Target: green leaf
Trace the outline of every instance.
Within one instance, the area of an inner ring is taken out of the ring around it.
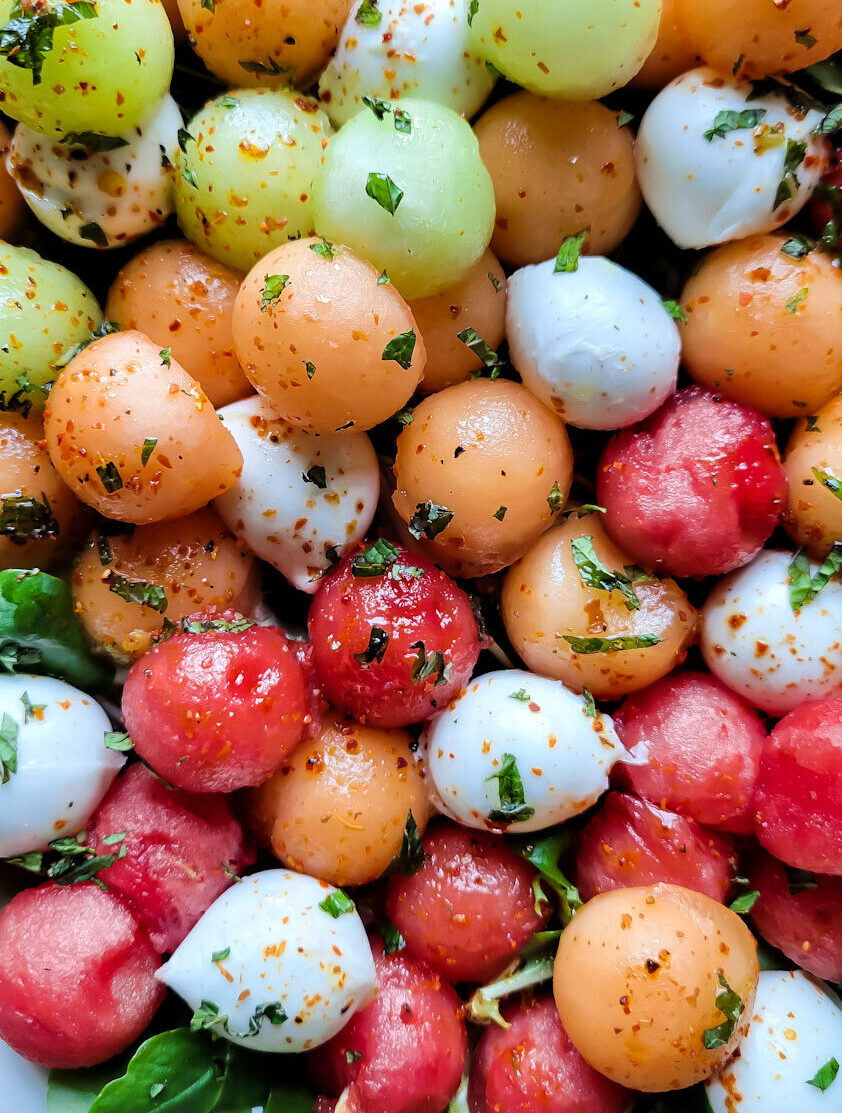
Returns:
[[[305,360],[304,363],[307,376],[308,380],[312,380],[316,372],[315,366],[310,360]]]
[[[760,892],[755,890],[742,894],[735,899],[729,906],[731,910],[739,914],[744,914],[750,912],[756,903],[760,896]]]
[[[319,903],[318,907],[329,915],[332,919],[338,919],[341,915],[354,912],[355,908],[354,902],[340,889],[336,889],[334,892],[328,895],[325,900]]]
[[[589,587],[610,592],[616,591],[622,594],[627,610],[634,611],[640,609],[640,601],[632,586],[633,581],[641,579],[636,568],[633,576],[619,572],[612,572],[603,565],[594,550],[591,536],[582,536],[572,539],[571,546],[574,561],[583,584]]]
[[[0,535],[5,537],[14,544],[21,546],[32,540],[55,539],[59,533],[59,525],[53,514],[46,494],[42,492],[40,501],[30,496],[14,495],[3,497],[0,507]]]
[[[522,781],[514,754],[504,752],[500,768],[485,778],[487,782],[496,780],[500,807],[489,810],[489,819],[494,822],[503,823],[523,822],[534,816],[534,809],[526,803]]]
[[[65,581],[36,570],[7,569],[0,572],[0,664],[16,666],[59,677],[88,692],[101,690],[109,684],[114,668],[93,658],[77,622],[71,591]]]
[[[95,1067],[72,1070],[51,1070],[48,1077],[46,1101],[47,1113],[88,1113],[96,1097],[107,1084],[125,1072],[126,1062],[125,1056]]]
[[[499,368],[504,364],[497,352],[470,326],[457,333],[457,338],[471,350],[482,362],[487,367],[493,369],[492,380],[499,375]]]
[[[399,107],[395,107],[393,112],[394,122],[394,127],[397,132],[404,134],[411,134],[412,130],[412,120],[410,114],[404,109]]]
[[[788,571],[790,604],[794,612],[813,601],[830,580],[842,570],[842,543],[836,542],[814,576],[811,576],[810,564],[804,550],[798,550],[791,561]]]
[[[100,225],[92,220],[80,226],[78,230],[81,238],[90,240],[99,246],[105,248],[109,247],[109,243],[107,235]]]
[[[8,783],[17,770],[17,754],[18,724],[14,718],[3,710],[0,725],[0,784]]]
[[[399,552],[397,548],[385,539],[379,538],[367,549],[353,558],[351,562],[351,574],[356,578],[373,578],[385,574],[389,568],[397,559]]]
[[[224,1077],[220,1073],[212,1052],[213,1046],[208,1038],[181,1028],[154,1036],[141,1045],[130,1061],[124,1075],[105,1086],[91,1107],[89,1113],[159,1113],[212,1113],[223,1091]],[[150,1099],[150,1087],[160,1083],[164,1088],[156,1099]]]
[[[553,273],[571,273],[578,270],[579,260],[581,253],[590,231],[589,227],[574,235],[569,236],[564,239],[556,257]]]
[[[821,1066],[812,1079],[808,1080],[807,1084],[817,1089],[822,1092],[827,1091],[838,1075],[840,1067],[836,1058],[834,1057]]]
[[[474,18],[479,10],[479,0],[470,0],[467,17],[468,26],[471,26]]]
[[[358,24],[369,27],[376,27],[381,23],[382,16],[377,7],[377,0],[362,0],[355,16],[355,20]]]
[[[466,1013],[470,1019],[481,1024],[495,1023],[505,1028],[511,1027],[500,1012],[500,1002],[506,997],[550,980],[553,975],[555,957],[561,932],[555,930],[536,933],[532,940],[521,950],[519,967],[490,983],[480,987],[473,993],[466,1006]]]
[[[565,498],[561,491],[558,481],[555,481],[546,501],[552,513],[556,513],[562,509],[565,502]]]
[[[159,351],[159,355],[163,366],[169,367],[171,364],[171,345]]]
[[[261,291],[261,312],[265,312],[276,304],[290,281],[290,275],[267,275],[263,276],[265,285]]]
[[[106,575],[106,582],[109,590],[128,602],[136,603],[143,606],[148,606],[162,615],[168,608],[168,601],[164,587],[145,581],[130,580],[123,575],[109,571]]]
[[[731,1039],[735,1032],[744,1007],[743,1002],[736,992],[732,990],[723,974],[719,972],[718,979],[722,991],[717,994],[715,1000],[716,1007],[726,1019],[716,1027],[705,1030],[703,1034],[703,1045],[708,1050],[713,1050],[725,1046]]]
[[[157,438],[146,438],[143,443],[141,454],[141,464],[144,468],[146,466],[157,444]]]
[[[664,308],[673,319],[685,324],[687,324],[687,317],[685,312],[678,302],[672,299],[663,299],[662,304]]]
[[[719,112],[716,116],[712,127],[704,132],[703,136],[708,142],[712,142],[714,138],[723,138],[734,130],[753,129],[761,122],[766,114],[766,109],[746,109],[740,112],[729,110]]]
[[[324,467],[320,465],[313,465],[304,473],[302,477],[306,483],[310,483],[323,490],[327,488],[326,471]]]
[[[813,246],[811,241],[805,236],[799,234],[786,240],[780,249],[781,253],[797,260],[803,259],[809,253]]]
[[[398,335],[388,342],[384,349],[381,357],[382,361],[394,360],[404,369],[410,369],[416,344],[416,334],[412,329]]]
[[[500,293],[503,289],[503,284],[493,272],[488,272],[487,276],[493,287],[496,293]]]
[[[380,172],[369,172],[365,189],[366,194],[380,205],[386,211],[392,215],[395,214],[405,194],[388,175]]]
[[[795,42],[809,50],[815,46],[818,40],[810,34],[810,28],[806,28],[802,30],[796,30],[794,33]]]
[[[582,654],[605,653],[611,653],[646,648],[657,645],[661,640],[658,636],[648,634],[633,636],[621,636],[604,638],[563,635],[563,639],[570,645],[574,653]]]
[[[366,670],[373,663],[382,663],[390,638],[389,634],[380,627],[375,625],[371,629],[367,650],[353,654],[355,660]]]
[[[794,295],[787,300],[785,304],[786,312],[791,315],[795,315],[800,305],[805,302],[809,294],[809,287],[803,287]]]
[[[204,9],[210,11],[213,15],[215,12],[215,0],[201,0],[200,6]]]
[[[454,512],[443,506],[436,504],[429,501],[417,504],[416,509],[410,520],[408,527],[410,534],[416,539],[420,539],[423,535],[432,540],[447,528],[454,516]]]
[[[524,688],[520,688],[520,689],[510,694],[509,698],[521,702],[529,703],[531,698],[529,694]]]
[[[411,667],[411,679],[413,683],[419,683],[431,677],[436,677],[435,686],[445,682],[450,679],[452,668],[452,662],[446,662],[442,651],[437,650],[428,656],[423,641],[417,641],[410,647],[417,650],[416,658]]]
[[[576,886],[571,883],[560,867],[560,860],[570,847],[572,840],[571,832],[561,828],[553,832],[537,836],[507,836],[506,841],[526,860],[534,866],[559,899],[561,919],[565,926],[582,904],[579,892]]]
[[[398,874],[404,877],[411,877],[424,866],[426,858],[417,824],[410,808],[408,812],[400,852],[392,861],[387,868],[386,875]]]
[[[812,470],[813,477],[837,498],[842,500],[842,480],[833,475],[828,471],[813,467]]]
[[[123,487],[123,481],[119,471],[116,465],[113,461],[109,461],[104,465],[96,466],[96,471],[106,493],[114,493]]]
[[[272,1088],[263,1113],[312,1113],[314,1101],[312,1093],[302,1085],[288,1084],[276,1084]]]
[[[69,132],[61,137],[60,142],[75,147],[82,147],[95,152],[105,152],[115,150],[127,145],[129,141],[124,138],[97,134],[89,131]]]
[[[583,688],[582,695],[585,702],[585,713],[588,718],[597,718],[598,712],[593,694],[587,689],[587,688]]]
[[[392,109],[389,103],[381,99],[364,95],[361,102],[372,111],[377,119],[382,121],[387,113],[391,113]]]
[[[104,734],[104,744],[106,748],[119,752],[130,752],[133,748],[133,744],[128,732],[111,731]]]
[[[807,152],[807,145],[803,142],[788,139],[784,165],[784,173],[777,191],[773,206],[773,211],[794,197],[799,187],[799,182],[795,172],[801,164]]]
[[[617,126],[619,130],[631,123],[635,118],[633,114],[625,110],[621,110],[618,115],[617,120]]]
[[[332,261],[339,253],[329,241],[324,237],[320,237],[319,241],[310,245],[311,251],[321,258],[327,261]]]
[[[245,72],[275,76],[287,74],[291,72],[294,67],[287,67],[279,65],[274,58],[267,56],[266,62],[255,60],[239,60],[238,64]]]
[[[43,66],[46,56],[53,48],[55,29],[83,20],[94,19],[98,13],[95,4],[79,0],[75,3],[54,3],[49,6],[28,6],[25,10],[18,0],[10,11],[11,18],[0,30],[0,55],[6,58],[8,64],[31,72],[33,86],[41,83]]]
[[[405,948],[406,942],[399,930],[391,921],[387,920],[383,924],[381,933],[384,947],[384,954],[389,955],[395,953]]]

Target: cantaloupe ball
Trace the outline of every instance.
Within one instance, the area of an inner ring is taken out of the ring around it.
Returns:
[[[710,253],[685,287],[680,300],[688,319],[683,329],[683,361],[694,380],[773,417],[803,416],[814,412],[842,388],[842,279],[830,256],[814,250],[799,260],[781,252],[787,237],[780,235],[761,235],[727,244]]]
[[[679,75],[695,67],[698,63],[698,59],[679,14],[680,0],[662,0],[661,18],[656,43],[641,69],[630,84],[639,88],[659,90]]]
[[[242,468],[242,456],[233,438],[224,428],[206,395],[167,351],[138,331],[112,333],[86,347],[60,374],[50,394],[45,412],[45,435],[50,456],[57,471],[76,496],[107,517],[139,524],[184,516],[200,508],[234,484]]]
[[[633,154],[633,134],[628,127],[618,127],[619,113],[595,101],[572,103],[544,98],[522,91],[496,102],[476,123],[475,128],[483,161],[492,176],[497,211],[491,247],[502,260],[514,266],[540,262],[555,256],[564,238],[590,228],[586,249],[593,254],[609,254],[628,234],[642,206],[641,195],[637,184]]]
[[[235,539],[212,509],[205,508],[183,518],[141,526],[118,533],[112,530],[98,531],[90,537],[72,574],[72,587],[75,610],[85,632],[95,647],[124,662],[143,656],[168,619],[173,622],[213,606],[251,614],[260,597],[260,576],[258,563],[241,542]]]
[[[244,280],[234,306],[233,328],[235,351],[246,374],[279,417],[312,433],[330,433],[346,430],[363,431],[383,422],[405,405],[421,378],[426,359],[424,343],[408,305],[390,282],[380,282],[378,269],[343,246],[318,238],[305,238],[276,248],[257,263]]]
[[[242,279],[241,274],[205,255],[184,239],[157,242],[143,249],[121,269],[111,286],[106,304],[106,317],[124,329],[139,329],[163,348],[170,346],[172,355],[202,387],[214,407],[224,406],[249,394],[251,387],[240,366],[233,349],[232,322],[233,305]]]
[[[789,484],[789,503],[784,526],[798,545],[804,545],[815,559],[822,560],[836,542],[842,542],[842,393],[796,424],[787,447],[784,462]]]

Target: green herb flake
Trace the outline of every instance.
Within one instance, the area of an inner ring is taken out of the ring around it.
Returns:
[[[454,518],[454,512],[429,500],[423,503],[417,503],[415,511],[408,524],[409,533],[417,540],[424,536],[431,540],[444,531]]]
[[[408,112],[404,109],[396,107],[393,112],[394,120],[394,127],[397,132],[404,134],[411,134],[412,130],[412,122],[411,117]]]
[[[584,702],[584,708],[586,717],[594,719],[598,718],[598,712],[593,694],[586,688],[583,688],[582,695]]]
[[[213,15],[215,12],[215,0],[201,0],[201,7],[206,10],[211,12]]]
[[[821,432],[817,423],[818,420],[816,415],[808,415],[805,419],[806,424],[805,427],[805,431],[812,432]]]
[[[426,857],[422,843],[420,832],[411,810],[408,810],[400,851],[387,868],[386,874],[392,875],[396,873],[404,877],[411,877],[425,865]]]
[[[227,1021],[227,1017],[220,1015],[219,1006],[212,1002],[206,1000],[202,1000],[199,1008],[195,1010],[190,1022],[190,1031],[195,1032],[212,1029],[218,1024],[223,1024]]]
[[[766,114],[766,109],[746,109],[739,112],[731,110],[720,111],[715,117],[712,127],[703,132],[703,136],[708,142],[712,142],[714,138],[725,138],[728,134],[738,130],[753,129],[759,125]]]
[[[412,424],[414,417],[412,409],[407,407],[395,413],[394,417],[401,425],[406,426]]]
[[[478,12],[479,8],[479,0],[470,0],[467,16],[468,25],[471,26],[474,18]]]
[[[795,42],[799,45],[805,47],[808,51],[816,45],[818,40],[810,33],[810,27],[800,30],[796,30],[794,33]]]
[[[327,488],[326,471],[322,465],[314,465],[301,475],[305,483],[313,484],[318,488],[323,490]]]
[[[249,73],[276,76],[288,74],[291,68],[282,66],[277,63],[274,58],[267,56],[266,62],[254,60],[239,60],[238,64],[244,71]]]
[[[169,367],[171,364],[171,345],[159,351],[159,355],[162,365]]]
[[[378,277],[377,281],[377,285],[384,285],[391,284],[390,280],[387,273],[385,268]]]
[[[11,715],[4,711],[0,723],[0,784],[8,783],[12,775],[17,772],[17,751],[18,725],[16,721]]]
[[[280,1002],[276,1001],[258,1005],[248,1020],[248,1031],[242,1035],[246,1037],[252,1037],[259,1034],[264,1021],[268,1020],[272,1026],[279,1026],[286,1022],[288,1018]]]
[[[146,438],[143,443],[141,451],[141,464],[144,468],[148,463],[150,458],[158,442],[156,438]]]
[[[42,70],[47,54],[52,51],[54,44],[54,33],[57,28],[70,25],[81,20],[89,20],[97,17],[98,12],[95,4],[83,0],[73,3],[54,3],[50,6],[23,5],[20,0],[16,0],[10,12],[10,19],[0,30],[0,54],[11,65],[31,72],[33,85],[41,84]]]
[[[124,731],[110,731],[105,733],[104,738],[104,743],[105,747],[116,752],[126,753],[132,751],[133,745],[129,733]]]
[[[363,668],[367,669],[373,663],[382,663],[387,648],[390,640],[390,635],[380,627],[375,625],[371,630],[368,645],[365,651],[353,654],[354,658]]]
[[[378,98],[365,95],[362,98],[362,103],[372,111],[377,119],[382,121],[387,113],[392,111],[390,104],[388,102]]]
[[[745,914],[751,911],[756,903],[760,896],[760,892],[755,890],[739,895],[728,907],[737,914]]]
[[[46,494],[42,492],[40,501],[31,496],[17,495],[3,497],[0,506],[0,534],[16,545],[21,546],[30,541],[52,539],[59,535],[59,524],[53,514]]]
[[[574,560],[583,584],[598,590],[621,592],[627,610],[634,611],[640,609],[640,602],[632,586],[633,583],[650,578],[641,569],[631,566],[623,572],[612,572],[603,565],[594,550],[591,536],[583,536],[572,539],[571,546]]]
[[[722,991],[717,994],[715,1000],[716,1007],[726,1019],[719,1025],[713,1028],[704,1030],[703,1037],[703,1045],[708,1050],[713,1050],[725,1046],[731,1039],[735,1032],[744,1007],[741,999],[730,987],[723,974],[719,971],[718,980]]]
[[[159,585],[144,581],[135,581],[117,573],[111,573],[107,578],[107,585],[109,590],[128,602],[150,607],[157,612],[162,614],[167,610],[168,601],[164,588]]]
[[[392,564],[396,561],[400,551],[387,540],[381,538],[376,540],[373,545],[351,560],[351,574],[357,578],[371,578],[384,575]]]
[[[46,704],[32,705],[28,692],[24,691],[21,696],[20,699],[24,709],[24,723],[33,719],[38,720],[42,720]]]
[[[348,1049],[345,1052],[346,1063],[350,1065],[355,1062],[364,1058],[363,1052]],[[393,953],[384,948],[386,954]]]
[[[443,652],[438,650],[428,655],[423,641],[417,641],[410,646],[417,651],[416,656],[411,667],[411,679],[413,683],[421,683],[427,679],[435,676],[435,687],[450,680],[452,669],[452,662],[446,661]]]
[[[487,276],[493,287],[496,293],[500,293],[503,289],[503,284],[497,276],[492,272],[488,272]]]
[[[785,304],[785,309],[788,314],[793,315],[797,314],[799,306],[805,302],[809,294],[809,287],[803,287],[794,295],[787,300]]]
[[[791,608],[795,612],[805,605],[813,601],[830,580],[842,570],[842,543],[836,541],[815,574],[811,575],[809,561],[804,550],[798,550],[791,561],[788,569],[789,591]]]
[[[316,372],[315,366],[310,360],[305,360],[304,363],[307,376],[308,380],[312,380]]]
[[[589,227],[576,234],[565,238],[557,254],[553,274],[576,272],[578,268],[580,256],[585,243],[590,233]]]
[[[240,103],[238,98],[229,94],[226,95],[221,98],[221,106],[227,109],[232,109],[238,107]]]
[[[563,640],[570,644],[572,651],[579,654],[612,653],[647,648],[660,643],[661,639],[655,635],[645,634],[634,636],[620,636],[603,638],[597,637],[585,637],[570,635],[563,635]]]
[[[264,286],[261,291],[261,304],[260,308],[261,312],[267,312],[269,308],[275,306],[279,300],[284,290],[290,282],[290,276],[285,274],[281,275],[267,275],[264,276]]]
[[[416,344],[416,333],[412,330],[408,330],[390,340],[385,347],[381,357],[382,361],[395,360],[403,369],[410,369]]]
[[[105,465],[97,466],[96,471],[107,494],[114,493],[123,487],[123,480],[116,465],[113,461],[108,461]]]
[[[319,241],[310,245],[310,250],[319,257],[327,261],[331,261],[340,253],[335,248],[333,244],[324,237],[320,237]]]
[[[836,1079],[840,1068],[839,1062],[833,1057],[821,1066],[812,1079],[807,1080],[807,1084],[823,1092],[827,1091]]]
[[[400,931],[392,922],[387,920],[383,925],[382,932],[382,936],[384,947],[384,954],[390,955],[399,951],[405,948],[406,942]]]
[[[738,57],[734,63],[732,67],[732,74],[735,78],[738,75],[741,68],[745,59],[745,54],[741,53]]]
[[[91,846],[87,846],[85,831],[80,835],[55,840],[49,843],[49,850],[58,856],[46,869],[46,876],[60,885],[64,886],[91,881],[105,891],[108,887],[98,875],[101,871],[110,867],[127,856],[127,851],[123,841],[128,833],[124,831],[107,836],[102,841],[107,847],[117,846],[116,850],[107,854],[97,855]]]
[[[499,521],[503,521],[508,509],[505,505],[501,505],[494,514],[493,517]]]
[[[675,320],[685,324],[687,323],[687,317],[685,312],[678,302],[672,299],[663,299],[662,304],[667,313]]]
[[[109,247],[109,243],[107,235],[100,225],[92,220],[78,227],[79,235],[84,239],[90,240],[99,246],[105,248]]]
[[[618,129],[625,127],[631,123],[635,118],[633,114],[625,110],[621,110],[618,115],[617,120],[617,125]]]
[[[780,249],[781,253],[797,260],[803,259],[809,253],[812,248],[811,241],[805,236],[801,235],[797,235],[787,239]]]
[[[825,470],[813,466],[812,473],[815,479],[838,499],[842,500],[842,481],[831,473]]]
[[[379,172],[369,172],[365,188],[366,195],[376,201],[384,210],[392,215],[395,214],[405,193],[399,188],[389,175]]]
[[[320,902],[318,907],[334,919],[338,919],[341,915],[353,912],[355,909],[355,904],[341,889],[337,889],[324,900]]]
[[[529,694],[524,688],[520,688],[518,691],[510,693],[509,699],[510,698],[520,702],[529,703],[531,698]]]
[[[97,152],[108,152],[128,145],[128,140],[122,137],[117,137],[101,135],[88,131],[82,132],[69,132],[62,136],[59,142],[74,147],[83,147],[90,151]]]
[[[562,493],[558,481],[555,481],[547,498],[547,502],[551,512],[555,513],[559,511],[563,508],[565,501],[564,495]]]
[[[382,16],[377,7],[377,0],[363,0],[355,15],[355,21],[362,26],[371,27],[376,27],[381,23]]]
[[[504,752],[500,768],[485,779],[487,783],[496,779],[500,806],[489,811],[489,819],[497,823],[523,822],[534,816],[534,809],[526,804],[522,780],[517,765],[515,755]]]
[[[221,950],[214,952],[211,957],[211,962],[215,964],[225,961],[230,955],[230,945]]]
[[[799,181],[795,172],[803,161],[807,151],[807,144],[800,141],[788,140],[786,151],[783,176],[779,184],[773,206],[773,211],[794,197],[799,187]]]
[[[457,333],[457,338],[471,350],[481,361],[487,367],[493,369],[491,378],[496,379],[499,375],[499,370],[503,362],[496,351],[470,326]]]

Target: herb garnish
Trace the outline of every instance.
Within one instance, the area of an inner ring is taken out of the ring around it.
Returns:
[[[500,769],[486,777],[486,781],[497,780],[499,800],[499,808],[490,809],[489,817],[493,822],[508,823],[526,821],[534,815],[534,808],[526,804],[522,780],[517,765],[515,755],[504,752]]]

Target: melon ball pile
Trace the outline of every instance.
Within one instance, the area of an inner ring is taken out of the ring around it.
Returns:
[[[842,1110],[842,186],[842,7],[832,0],[178,0],[0,0],[0,967],[0,1036],[15,1080],[47,1068],[50,1113],[822,1113]]]

